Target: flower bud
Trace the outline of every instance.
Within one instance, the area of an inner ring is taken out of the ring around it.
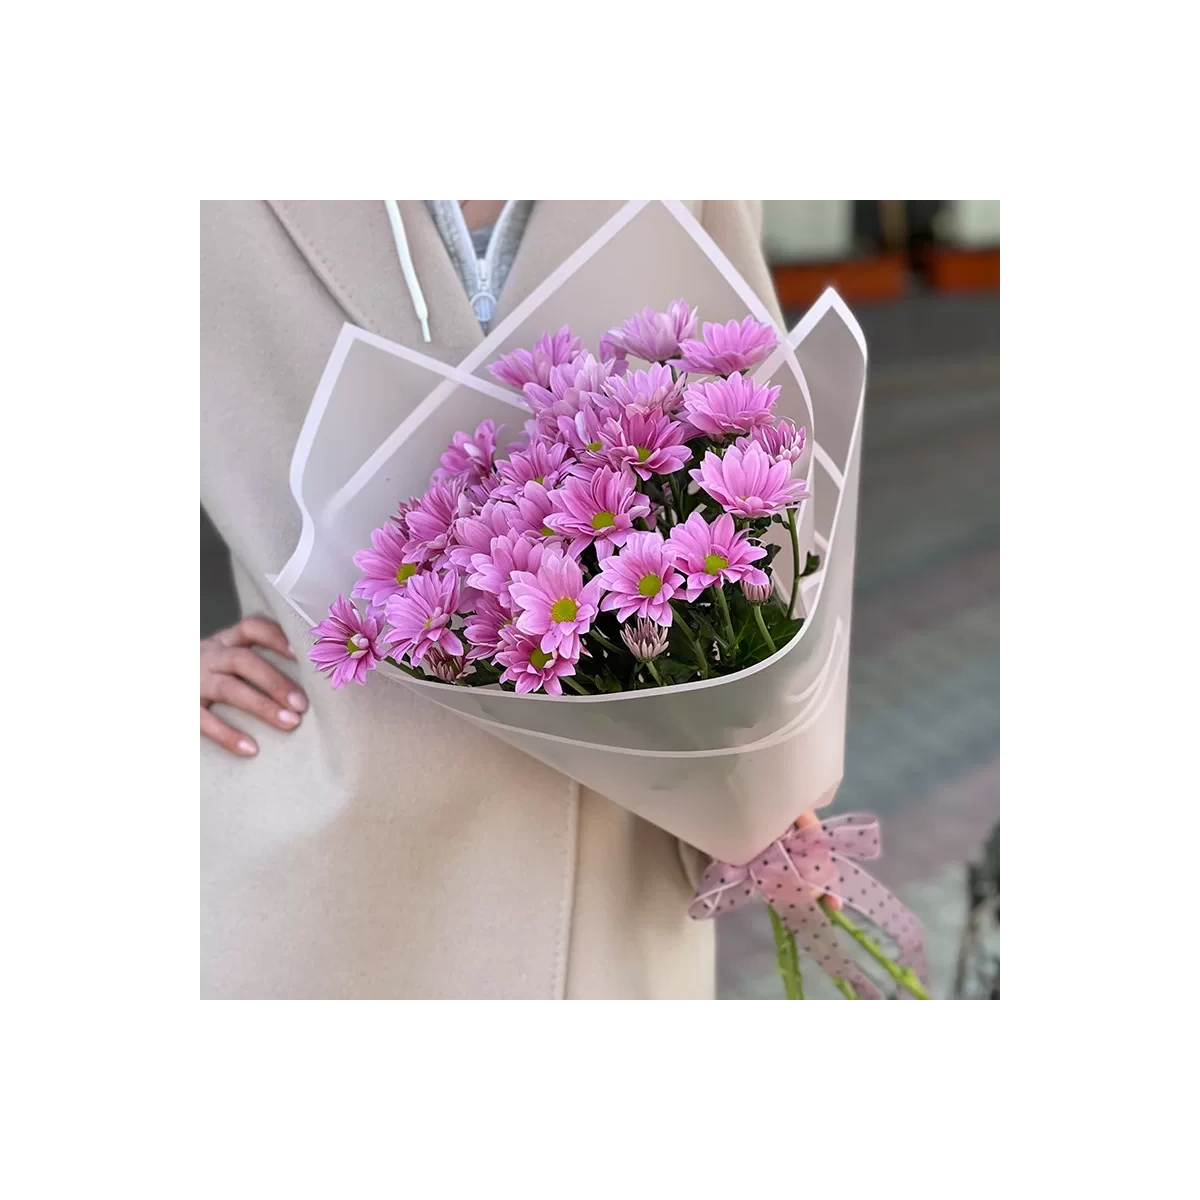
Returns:
[[[646,617],[639,617],[634,625],[623,625],[621,629],[621,638],[637,661],[646,662],[657,658],[667,651],[669,631]]]
[[[759,605],[766,603],[771,594],[771,584],[756,584],[750,583],[743,579],[740,584],[746,600],[752,604]]]
[[[440,649],[433,649],[426,656],[425,662],[427,666],[439,680],[449,683],[453,683],[462,675],[465,665],[465,657],[444,654]]]

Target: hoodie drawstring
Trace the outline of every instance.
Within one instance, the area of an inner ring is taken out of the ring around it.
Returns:
[[[384,200],[391,226],[396,249],[407,287],[426,343],[431,341],[429,325],[429,312],[411,256],[401,216],[395,200]]]

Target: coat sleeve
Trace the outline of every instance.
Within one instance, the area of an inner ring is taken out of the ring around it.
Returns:
[[[760,298],[781,329],[785,325],[776,295],[772,275],[762,248],[762,202],[739,200],[707,200],[702,202],[700,216],[701,224]]]

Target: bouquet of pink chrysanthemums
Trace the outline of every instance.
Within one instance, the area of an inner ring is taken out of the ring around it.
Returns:
[[[797,941],[848,995],[876,998],[887,978],[870,979],[839,942],[839,924],[907,994],[923,994],[920,935],[910,913],[855,862],[878,854],[878,825],[859,814],[819,819],[842,780],[867,344],[852,314],[831,290],[787,334],[685,206],[673,201],[629,201],[511,308],[460,361],[449,362],[351,324],[342,327],[296,442],[289,479],[301,521],[295,549],[271,583],[310,627],[318,618],[311,657],[337,687],[375,671],[713,857],[690,911],[700,919],[764,898],[771,907],[788,995],[798,995]],[[896,963],[845,916],[853,908],[897,945]],[[686,303],[664,294],[663,262]]]
[[[794,613],[800,576],[817,568],[818,559],[798,553],[797,516],[808,486],[791,474],[805,447],[806,430],[773,411],[780,387],[754,381],[750,373],[777,345],[774,329],[750,317],[697,327],[697,312],[681,299],[661,313],[646,309],[601,337],[596,358],[565,327],[491,365],[494,377],[522,393],[530,410],[522,436],[504,443],[504,430],[489,419],[454,437],[423,496],[402,501],[353,560],[362,573],[351,594],[367,603],[362,614],[342,595],[319,625],[310,658],[337,685],[360,682],[382,661],[451,685],[493,685],[520,693],[596,695],[689,682],[738,672],[772,655],[795,635],[803,620]],[[772,585],[772,563],[779,545],[764,541],[773,523],[787,528],[793,550],[786,599]],[[645,360],[648,369],[630,369],[629,357]]]
[[[309,656],[335,687],[358,681],[383,662],[427,683],[561,697],[603,698],[667,687],[678,698],[691,686],[745,673],[786,650],[805,622],[796,609],[801,579],[821,568],[819,556],[800,550],[798,531],[810,484],[792,473],[804,454],[808,431],[774,410],[781,389],[751,376],[778,344],[773,328],[751,316],[697,327],[697,311],[680,299],[660,313],[647,308],[602,336],[594,356],[567,326],[493,362],[491,375],[522,394],[528,411],[521,437],[503,443],[504,428],[491,418],[453,436],[423,496],[403,500],[353,559],[361,574],[351,591],[365,611],[340,594],[320,624]],[[820,821],[810,813],[746,861],[744,852],[709,866],[691,910],[699,918],[717,915],[761,895],[769,904],[787,997],[802,998],[797,936],[848,998],[879,998],[879,987],[839,945],[834,928],[848,932],[906,995],[926,998],[919,930],[907,909],[851,860],[878,854],[878,824],[861,814]],[[462,711],[503,735],[542,740],[541,756],[587,779],[597,756],[666,757],[666,776],[700,811],[736,791],[761,802],[787,769],[805,761],[797,748],[829,709],[840,617],[830,628],[828,656],[813,678],[779,675],[786,693],[764,685],[757,705],[742,696],[724,714],[718,690],[695,709],[706,720],[717,710],[711,746],[682,706],[640,749],[602,715],[597,723],[505,724],[496,710]],[[842,911],[847,903],[866,913],[901,949],[895,961]],[[745,846],[746,823],[724,813],[696,826]],[[643,803],[661,802],[662,777],[644,765],[640,783]],[[772,570],[777,554],[790,544],[790,576],[781,590]],[[698,761],[711,778],[690,793],[682,764]],[[749,731],[774,719],[776,732],[739,742],[729,729]],[[848,623],[848,570],[843,563],[841,596]]]

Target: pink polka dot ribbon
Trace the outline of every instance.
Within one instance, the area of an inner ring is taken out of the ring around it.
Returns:
[[[866,812],[835,816],[817,825],[793,828],[742,866],[714,861],[705,872],[688,914],[695,919],[706,919],[737,909],[757,898],[767,901],[793,932],[798,943],[828,975],[848,981],[860,999],[883,999],[882,993],[845,949],[818,901],[830,894],[883,930],[898,945],[897,963],[911,967],[927,986],[927,971],[921,929],[915,916],[897,897],[851,860],[877,858],[880,853],[879,820]]]

